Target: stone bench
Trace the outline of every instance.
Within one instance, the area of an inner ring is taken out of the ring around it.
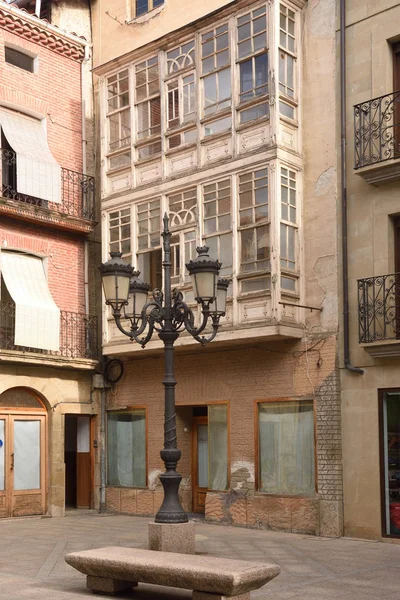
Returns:
[[[227,559],[209,556],[192,555],[119,547],[109,547],[72,553],[64,556],[67,563],[87,576],[87,587],[93,591],[113,594],[127,590],[143,583],[193,590],[193,600],[222,600],[226,598],[236,598],[236,600],[250,600],[250,592],[260,588],[279,574],[281,569],[278,565]]]

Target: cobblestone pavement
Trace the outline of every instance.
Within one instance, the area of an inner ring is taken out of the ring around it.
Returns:
[[[252,593],[252,600],[359,600],[400,600],[400,544],[358,541],[347,539],[332,539],[221,526],[198,523],[196,527],[196,552],[219,557],[227,557],[278,563],[281,567],[281,575],[263,589]],[[78,512],[69,514],[64,518],[31,518],[0,521],[0,599],[78,600],[97,597],[85,589],[85,577],[65,563],[63,556],[68,552],[112,545],[146,548],[148,519],[136,517],[105,515]],[[150,600],[178,600],[191,598],[191,592],[141,585],[136,591],[118,596],[123,599]]]

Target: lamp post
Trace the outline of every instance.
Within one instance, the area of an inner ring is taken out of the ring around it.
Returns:
[[[221,316],[225,315],[228,280],[217,278],[222,263],[209,257],[207,246],[197,248],[198,256],[186,264],[191,278],[196,301],[201,307],[202,316],[200,325],[196,328],[194,313],[183,300],[183,295],[178,289],[171,290],[171,235],[167,213],[163,220],[163,254],[164,292],[157,289],[152,292],[152,300],[148,300],[150,286],[139,279],[139,272],[123,261],[119,252],[112,252],[110,260],[99,267],[102,277],[106,303],[112,307],[114,319],[119,330],[144,348],[155,330],[164,344],[165,375],[163,381],[165,392],[164,447],[160,454],[166,469],[160,477],[164,491],[164,499],[155,519],[155,523],[187,523],[188,518],[180,502],[178,492],[182,477],[175,471],[182,452],[177,447],[175,405],[174,344],[180,334],[185,330],[203,345],[213,340],[217,333]],[[202,335],[211,319],[212,330],[208,336]],[[122,324],[122,318],[129,319],[131,326],[127,331]]]

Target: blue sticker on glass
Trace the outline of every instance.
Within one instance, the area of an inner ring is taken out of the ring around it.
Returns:
[[[2,448],[3,444],[3,440],[0,440],[0,448]]]

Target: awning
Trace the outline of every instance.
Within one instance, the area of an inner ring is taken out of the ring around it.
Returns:
[[[17,167],[17,192],[52,202],[61,203],[61,168],[50,152],[42,122],[38,120],[13,112],[2,109],[0,113],[0,123],[7,141],[16,153]]]
[[[60,334],[60,312],[51,295],[45,274],[42,260],[33,256],[14,252],[1,251],[0,256],[1,273],[8,291],[15,303],[15,345],[46,350],[58,351]]]

